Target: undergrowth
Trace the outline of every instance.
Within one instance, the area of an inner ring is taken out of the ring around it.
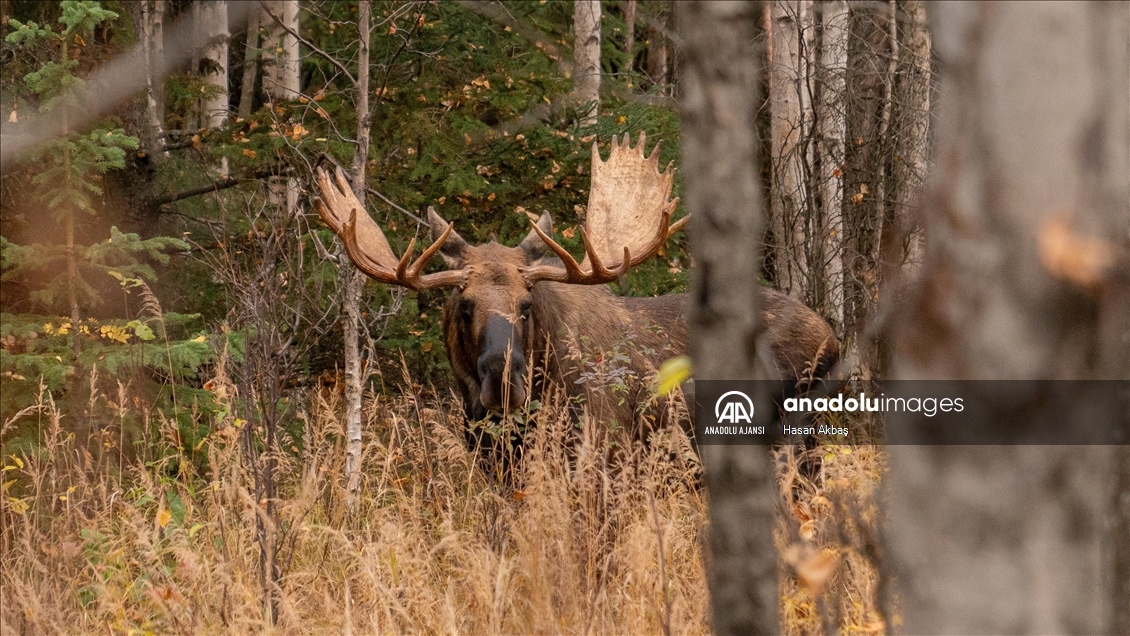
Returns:
[[[176,633],[453,633],[486,634],[578,633],[709,633],[709,604],[703,554],[708,521],[705,493],[696,487],[697,465],[682,452],[688,442],[680,432],[663,432],[612,461],[600,431],[585,423],[578,434],[566,408],[544,404],[513,488],[484,477],[475,454],[464,448],[459,405],[446,398],[370,397],[366,404],[364,479],[357,509],[348,510],[342,476],[346,450],[339,395],[329,389],[307,392],[302,419],[307,443],[281,453],[277,509],[279,586],[277,625],[266,625],[257,533],[266,502],[255,500],[252,474],[240,449],[243,421],[227,415],[195,449],[182,448],[174,424],[156,422],[145,455],[119,453],[115,421],[102,421],[85,441],[69,431],[73,415],[61,412],[45,389],[37,402],[3,424],[3,434],[36,426],[41,440],[34,450],[5,447],[0,517],[0,633]],[[823,472],[816,484],[799,479],[791,451],[778,452],[781,501],[777,537],[781,557],[781,617],[787,634],[880,632],[885,627],[875,610],[878,590],[868,534],[876,523],[874,497],[884,461],[873,447],[822,446]]]

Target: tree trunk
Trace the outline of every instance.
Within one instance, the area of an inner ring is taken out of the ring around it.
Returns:
[[[897,378],[1030,379],[1130,378],[1130,299],[1126,255],[1130,247],[1130,123],[1130,5],[1109,3],[931,4],[934,42],[944,72],[936,184],[924,203],[929,234],[922,282],[896,323],[892,368]],[[914,634],[1063,633],[1130,633],[1127,608],[1129,469],[1125,447],[1078,446],[916,447],[890,447],[888,555],[901,588],[903,631]]]
[[[820,169],[820,218],[815,224],[823,244],[821,263],[826,264],[826,273],[818,278],[827,289],[820,295],[823,300],[819,306],[825,316],[832,319],[833,327],[839,332],[844,324],[843,239],[843,176],[846,129],[845,101],[849,23],[849,13],[846,0],[823,0],[820,18],[822,24],[819,63],[817,71],[819,97],[816,113],[818,132],[818,158]]]
[[[685,203],[693,216],[690,247],[695,259],[689,310],[690,352],[694,362],[696,381],[717,379],[748,380],[759,376],[754,348],[757,282],[761,266],[757,246],[763,225],[755,156],[758,148],[754,127],[757,61],[751,47],[757,6],[749,2],[677,3],[678,28],[684,40],[682,78],[683,169],[686,175]],[[712,564],[709,574],[714,632],[721,634],[778,633],[777,557],[773,540],[773,512],[776,500],[774,471],[765,446],[701,446],[710,500],[709,542]]]
[[[624,44],[624,52],[627,59],[627,63],[624,70],[629,72],[633,71],[635,54],[635,26],[637,6],[637,0],[625,0],[624,5],[625,39]]]
[[[262,82],[265,100],[270,105],[282,100],[298,99],[300,92],[300,64],[298,40],[292,33],[299,33],[299,0],[273,0],[266,3],[264,9],[270,15],[262,15],[259,20],[268,26],[260,53],[262,60]],[[292,178],[272,177],[267,182],[272,203],[286,206],[292,212],[297,209],[298,193],[298,181]]]
[[[144,0],[140,5],[140,27],[142,46],[144,52],[147,73],[146,78],[146,121],[145,148],[150,160],[156,162],[169,156],[165,147],[163,81],[164,54],[163,47],[163,20],[166,4],[164,0]]]
[[[601,67],[600,57],[601,35],[601,9],[600,0],[576,0],[574,6],[574,31],[575,35],[573,72],[574,84],[574,99],[582,108],[581,126],[594,126],[599,116],[599,95],[601,79],[600,75]]]
[[[668,70],[667,37],[661,30],[650,25],[648,34],[647,49],[647,74],[653,85],[659,87],[668,85]],[[662,21],[664,13],[659,13],[652,18],[658,21]]]
[[[298,39],[292,33],[299,33],[299,0],[273,0],[266,3],[266,10],[281,22],[282,26],[268,16],[261,18],[267,27],[261,52],[263,72],[263,89],[268,102],[297,99],[300,91],[300,80],[299,69],[300,63]]]
[[[811,30],[808,20],[810,9],[808,0],[775,0],[770,3],[768,73],[771,147],[770,154],[772,180],[770,190],[770,216],[772,220],[774,256],[777,286],[786,293],[803,297],[809,291],[805,280],[808,275],[806,229],[809,205],[807,170],[810,163],[807,151],[807,140],[812,126],[808,71]]]
[[[259,44],[259,32],[262,12],[257,10],[251,10],[248,15],[245,54],[239,106],[238,111],[239,117],[247,119],[253,110],[255,86],[258,74]]]
[[[363,327],[360,304],[365,277],[350,262],[340,268],[345,290],[344,364],[345,368],[346,426],[348,442],[346,467],[347,501],[350,510],[354,509],[360,485],[362,446],[362,407],[363,387],[365,379],[361,361],[360,332]],[[355,94],[355,112],[357,123],[357,142],[352,167],[353,190],[363,207],[366,200],[366,171],[370,138],[371,115],[369,107],[370,34],[371,4],[370,0],[361,0],[358,13],[359,47]]]
[[[215,89],[200,102],[200,126],[206,128],[220,128],[226,123],[230,99],[228,84],[229,31],[226,0],[218,0],[213,2],[198,2],[193,5],[196,12],[197,25],[207,39],[208,44],[203,47],[200,54],[199,71],[207,84]]]

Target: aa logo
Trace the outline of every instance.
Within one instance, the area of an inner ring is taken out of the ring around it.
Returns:
[[[752,424],[752,419],[754,412],[754,406],[748,395],[740,391],[729,391],[719,397],[715,405],[715,416],[718,424],[735,424],[745,423]]]

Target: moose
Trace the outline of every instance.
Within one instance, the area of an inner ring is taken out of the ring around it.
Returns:
[[[469,424],[516,409],[553,384],[584,401],[584,409],[602,421],[630,427],[636,421],[634,407],[646,399],[646,382],[620,382],[611,387],[592,371],[596,366],[608,372],[607,360],[618,361],[615,377],[645,379],[667,358],[686,352],[685,293],[642,298],[618,296],[606,285],[658,253],[668,239],[685,225],[687,218],[670,222],[679,199],[670,199],[675,173],[670,163],[662,173],[658,168],[659,144],[645,157],[645,135],[641,133],[635,148],[626,134],[622,141],[613,138],[608,160],[602,160],[596,142],[592,147],[590,195],[582,233],[585,255],[580,263],[553,239],[553,219],[545,211],[516,248],[492,242],[471,246],[429,206],[428,215],[432,244],[413,262],[414,239],[400,259],[395,256],[385,236],[353,194],[339,168],[333,177],[319,167],[316,178],[322,197],[315,203],[323,220],[341,238],[352,263],[373,280],[414,290],[445,287],[453,289],[444,304],[442,321],[447,355],[456,379]],[[786,385],[825,374],[838,359],[839,343],[828,324],[808,307],[778,291],[759,286],[758,342],[768,343],[777,371]],[[438,252],[447,269],[424,274],[426,265]],[[471,445],[485,441],[470,425],[466,432]]]

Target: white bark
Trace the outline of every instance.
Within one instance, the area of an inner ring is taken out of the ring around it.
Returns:
[[[146,69],[146,116],[148,128],[146,150],[152,160],[156,161],[169,156],[165,147],[164,130],[164,102],[163,95],[164,85],[162,69],[164,65],[163,35],[164,0],[144,0],[141,4],[141,42],[145,57]]]
[[[944,69],[936,184],[925,202],[929,235],[922,284],[898,320],[893,363],[894,377],[993,379],[1130,377],[1130,293],[1125,272],[1130,230],[1130,4],[1080,3],[931,4],[934,45]],[[1126,518],[1130,492],[1111,492],[1128,486],[1125,448],[1044,446],[954,447],[890,447],[888,554],[898,583],[906,634],[1038,633],[1128,633]]]
[[[350,263],[344,263],[340,269],[345,291],[345,304],[344,351],[347,448],[346,474],[348,506],[352,510],[359,492],[362,454],[362,403],[364,380],[361,361],[360,333],[363,328],[360,305],[365,277]],[[369,106],[370,38],[371,1],[361,0],[358,9],[359,51],[354,100],[357,125],[357,142],[352,167],[353,189],[358,201],[364,206],[366,199],[366,171],[370,138],[371,116]]]
[[[266,15],[260,19],[266,28],[262,49],[263,89],[269,102],[281,100],[297,99],[299,95],[300,67],[299,44],[297,38],[290,32],[299,33],[299,0],[273,0],[266,3],[267,10],[280,21],[285,28]]]
[[[839,331],[845,323],[844,306],[843,253],[843,172],[845,156],[846,118],[844,94],[846,90],[847,58],[849,27],[849,12],[846,0],[824,0],[821,4],[822,29],[818,75],[820,96],[816,112],[819,146],[821,209],[822,222],[818,224],[824,245],[824,260],[827,265],[825,278],[828,291],[825,310],[834,318],[834,327]]]
[[[250,11],[248,17],[245,52],[243,67],[243,72],[238,113],[241,118],[248,118],[251,114],[254,101],[254,92],[258,71],[259,45],[259,32],[262,15],[262,11]]]
[[[574,6],[574,31],[575,35],[573,72],[574,86],[574,99],[582,108],[583,115],[580,122],[581,126],[590,126],[595,124],[599,115],[599,96],[601,77],[600,47],[601,43],[601,9],[600,0],[576,0]]]
[[[200,126],[206,128],[221,128],[227,121],[229,102],[228,75],[229,37],[228,13],[226,0],[219,0],[211,2],[198,2],[193,5],[197,27],[209,43],[201,49],[199,65],[205,82],[216,89],[203,99],[200,104]]]
[[[755,164],[758,145],[755,128],[757,58],[752,50],[756,5],[750,2],[681,2],[676,5],[678,27],[683,40],[681,71],[683,139],[683,169],[686,175],[685,202],[691,215],[690,248],[696,261],[688,302],[690,345],[697,380],[752,379],[761,375],[754,353],[757,287],[760,265],[758,242],[763,226],[762,203]],[[773,540],[773,511],[777,503],[774,471],[766,448],[754,446],[704,446],[700,447],[710,498],[709,542],[712,566],[709,573],[713,632],[720,634],[778,633],[777,558]]]
[[[811,31],[809,27],[810,0],[775,0],[770,3],[769,38],[769,88],[772,177],[771,190],[771,216],[775,238],[775,258],[778,276],[777,285],[786,293],[803,295],[808,267],[806,256],[805,224],[809,206],[806,172],[809,161],[805,143],[811,130],[811,104],[808,81],[808,56],[811,46]]]
[[[262,61],[262,83],[266,103],[273,104],[281,100],[298,99],[300,92],[300,61],[298,40],[292,33],[299,33],[299,0],[272,0],[265,3],[265,10],[270,14],[260,16],[261,24],[266,27],[261,51]],[[296,179],[290,178],[270,177],[268,184],[271,202],[287,205],[287,209],[293,211],[297,206],[298,184]]]

